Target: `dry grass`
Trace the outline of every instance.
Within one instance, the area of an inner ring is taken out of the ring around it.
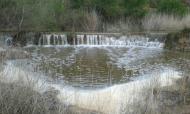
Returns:
[[[5,53],[2,58],[1,56],[0,58],[2,62],[2,64],[0,61],[0,114],[64,114],[64,108],[62,104],[56,99],[56,92],[53,90],[49,90],[48,92],[40,93],[36,91],[35,90],[35,84],[38,83],[36,80],[28,80],[27,85],[24,81],[24,79],[20,78],[18,80],[10,81],[4,81],[4,79],[8,77],[6,76],[8,75],[4,74],[4,70],[3,63],[7,60],[6,55]],[[15,76],[20,73],[19,68],[17,71],[18,73],[15,72]],[[19,58],[21,56],[20,54]]]
[[[107,32],[114,32],[112,33],[119,32],[124,33],[128,32],[139,31],[140,30],[139,25],[135,23],[130,21],[131,20],[126,19],[122,19],[112,24],[108,23],[110,24],[106,24],[105,28],[104,26],[104,31]]]
[[[99,28],[101,24],[101,19],[100,17],[95,10],[89,11],[81,10],[83,11],[75,10],[73,11],[68,11],[69,13],[65,15],[65,17],[63,21],[65,27],[64,28],[65,31],[80,32],[95,32],[99,31]]]
[[[143,88],[140,94],[141,94],[140,101],[134,104],[132,104],[126,107],[125,112],[126,110],[125,114],[189,114],[190,112],[189,108],[190,106],[190,99],[189,101],[190,95],[190,87],[189,83],[190,81],[188,75],[187,77],[183,77],[179,79],[175,80],[173,84],[169,86],[164,87],[160,87],[161,82],[160,84],[159,80],[155,79],[152,80],[149,86]]]
[[[160,14],[156,14],[152,13],[154,14],[150,14],[145,17],[142,21],[142,28],[146,31],[172,31],[181,30],[185,28],[189,28],[190,26],[190,14],[187,15],[183,17],[179,17],[172,15]]]
[[[173,15],[159,14],[155,13],[151,13],[144,17],[141,21],[141,23],[136,23],[127,19],[122,19],[115,23],[111,24],[107,24],[105,28],[103,29],[107,32],[119,32],[124,33],[129,32],[150,31],[176,31],[183,30],[185,28],[190,28],[190,14],[187,15],[183,17],[178,17]]]
[[[63,112],[61,106],[54,96],[49,96],[51,95],[47,94],[42,95],[33,90],[32,86],[21,85],[23,84],[19,82],[11,83],[6,83],[0,82],[0,113],[3,114],[63,114]]]
[[[94,11],[84,13],[84,22],[82,22],[82,25],[81,23],[83,30],[90,32],[98,31],[100,23],[100,18],[96,12],[97,11],[92,10]]]

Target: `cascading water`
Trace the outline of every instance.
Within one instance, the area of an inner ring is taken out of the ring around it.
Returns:
[[[162,47],[163,45],[163,43],[160,43],[156,38],[154,41],[150,41],[150,38],[141,36],[122,36],[118,38],[116,37],[111,37],[100,35],[77,35],[77,45],[91,45],[98,46],[96,45],[109,46],[123,46],[132,47],[136,46],[145,47]]]
[[[43,36],[39,39],[39,43],[37,44],[42,45],[68,45],[68,43],[66,35],[60,35],[52,34],[54,35],[47,34],[49,35],[41,35]]]
[[[112,37],[105,35],[76,35],[76,37],[74,38],[67,38],[67,36],[65,35],[60,35],[52,34],[54,35],[46,34],[48,35],[43,35],[39,40],[39,45],[60,45],[64,46],[66,45],[83,46],[115,46],[132,47],[143,47],[158,48],[163,47],[163,42],[161,42],[160,43],[159,38],[152,38],[144,36],[133,35],[129,36]]]

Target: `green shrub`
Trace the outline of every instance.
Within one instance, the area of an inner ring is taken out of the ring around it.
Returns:
[[[0,9],[13,7],[13,6],[15,3],[15,1],[11,0],[1,0],[0,3]]]
[[[84,0],[71,0],[70,4],[71,2],[71,8],[76,9],[83,7],[84,7]]]
[[[138,17],[142,17],[147,13],[148,7],[148,0],[124,0],[124,4],[122,5],[124,5],[125,15],[127,16]]]
[[[109,20],[111,18],[118,16],[122,14],[122,9],[119,3],[121,2],[118,0],[96,0],[95,3],[95,7],[97,11],[101,13],[101,15],[104,15],[102,16]]]
[[[185,15],[187,13],[188,9],[185,4],[180,1],[182,0],[161,0],[159,3],[158,7],[158,11],[162,13],[172,14],[177,15]]]
[[[149,0],[149,6],[152,8],[157,8],[160,0]]]
[[[77,10],[82,10],[82,11],[84,10],[88,12],[93,10],[95,9],[100,15],[106,19],[106,20],[117,16],[121,14],[121,7],[119,6],[120,0],[71,0],[70,5],[71,6],[70,9],[72,10],[79,9]]]
[[[72,9],[83,9],[84,11],[84,9],[88,10],[89,9],[93,9],[96,4],[95,3],[96,0],[70,0],[70,3],[69,1],[70,4],[69,3],[71,10]]]

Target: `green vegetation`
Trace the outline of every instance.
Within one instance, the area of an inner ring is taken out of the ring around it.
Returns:
[[[145,16],[146,12],[147,14],[148,8],[148,0],[124,0],[124,4],[125,14],[127,16],[131,16],[140,17]]]
[[[161,0],[158,6],[158,10],[163,13],[165,13],[172,14],[170,13],[177,15],[185,15],[186,14],[188,10],[186,6],[184,6],[186,5],[182,3],[181,0]]]
[[[42,31],[104,31],[109,23],[119,22],[121,19],[133,21],[132,23],[142,24],[138,22],[151,12],[158,13],[181,16],[187,15],[188,11],[188,5],[180,0],[31,0],[0,0],[0,20],[1,21],[0,26],[1,30],[12,30],[14,31],[19,30]]]

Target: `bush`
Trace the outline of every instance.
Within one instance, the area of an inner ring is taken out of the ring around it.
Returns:
[[[86,31],[91,32],[97,31],[99,30],[101,21],[99,16],[98,15],[95,10],[89,11],[90,12],[86,11],[85,11],[81,9],[79,10],[71,10],[67,11],[67,13],[65,14],[63,22],[64,22],[63,27],[64,25],[64,30],[68,31],[79,32],[85,32],[83,31],[88,32]],[[68,13],[69,12],[71,13]]]
[[[0,3],[0,9],[7,8],[8,8],[12,7],[15,3],[15,1],[11,0],[1,0]]]
[[[122,15],[122,9],[119,3],[120,3],[119,0],[96,0],[95,3],[96,4],[95,7],[98,12],[100,12],[100,13],[106,20],[110,20],[112,18],[116,17]]]
[[[185,15],[187,13],[188,9],[185,4],[182,3],[181,0],[161,0],[158,5],[158,11],[162,13],[172,14],[177,15]]]
[[[151,8],[157,8],[160,0],[149,0],[149,4]]]
[[[147,13],[148,9],[148,0],[124,0],[124,5],[123,3],[124,7],[125,16],[140,17],[146,16],[144,15]]]

